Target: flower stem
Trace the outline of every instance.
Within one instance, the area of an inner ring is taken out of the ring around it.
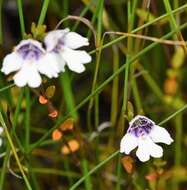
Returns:
[[[22,38],[24,35],[25,31],[25,27],[23,13],[23,7],[22,0],[17,0],[18,6],[19,17],[20,23],[21,32]]]
[[[47,11],[49,4],[50,0],[44,0],[42,7],[42,9],[39,17],[38,24],[38,25],[42,25],[46,16]]]
[[[32,190],[32,188],[28,180],[27,176],[26,176],[23,168],[20,162],[19,158],[17,154],[16,149],[14,146],[14,144],[8,131],[7,127],[5,123],[1,112],[0,113],[0,122],[4,129],[5,133],[7,137],[7,139],[9,143],[11,148],[16,161],[20,171],[22,175],[28,190]]]

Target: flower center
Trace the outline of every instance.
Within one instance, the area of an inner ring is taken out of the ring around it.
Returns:
[[[43,53],[43,52],[40,48],[35,45],[31,43],[27,43],[29,44],[25,44],[19,47],[19,49],[17,49],[17,52],[21,55],[23,59],[32,60],[38,60]]]
[[[139,117],[139,118],[135,120],[129,128],[127,132],[132,134],[136,136],[137,137],[142,137],[148,135],[151,131],[154,125],[155,124],[151,121],[143,117]]]

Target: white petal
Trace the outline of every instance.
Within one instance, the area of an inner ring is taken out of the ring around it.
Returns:
[[[121,153],[125,152],[123,153],[128,154],[134,149],[138,146],[137,139],[137,138],[132,135],[127,133],[122,139],[120,143],[120,151]]]
[[[14,81],[17,86],[22,87],[26,85],[27,83],[30,87],[34,88],[39,87],[41,83],[41,78],[36,66],[37,63],[32,63],[27,61],[23,63],[23,66],[18,73],[15,73],[17,74],[13,77],[14,79]]]
[[[66,34],[64,38],[64,42],[65,46],[69,47],[67,48],[75,49],[79,48],[83,46],[88,46],[89,44],[88,39],[84,37],[83,37],[77,33],[73,32],[70,32]]]
[[[153,142],[149,137],[144,137],[146,138],[139,138],[138,144],[138,148],[136,153],[137,157],[141,160],[140,161],[144,162],[149,160],[150,158],[150,156],[157,158],[159,158],[163,156],[163,151],[162,147],[161,147]]]
[[[61,53],[62,56],[67,63],[67,65],[69,68],[69,69],[78,73],[80,73],[84,71],[85,69],[86,68],[82,65],[91,61],[91,56],[85,51],[76,50],[72,50],[68,48],[64,48]]]
[[[2,134],[4,130],[3,127],[0,127],[0,136]]]
[[[3,142],[3,141],[0,137],[0,146],[2,146]]]
[[[139,140],[138,144],[138,148],[136,152],[136,154],[140,161],[145,162],[149,160],[150,158],[150,154],[148,148],[147,150],[147,145],[145,141],[146,140]]]
[[[172,143],[173,141],[173,140],[168,132],[165,128],[158,126],[155,125],[151,131],[150,135],[149,135],[152,139],[153,141],[157,143],[157,142],[168,144],[168,145]]]
[[[56,46],[61,38],[63,38],[65,34],[67,34],[69,31],[69,29],[67,28],[63,30],[54,30],[50,32],[45,36],[44,41],[44,42],[46,46],[47,51],[52,51]]]
[[[1,71],[5,73],[6,75],[12,72],[19,70],[21,68],[23,61],[23,59],[15,52],[9,54],[4,58],[3,63],[3,65]]]
[[[52,53],[48,53],[44,56],[40,60],[37,65],[38,67],[39,72],[45,75],[50,78],[55,77],[55,78],[58,77],[58,73],[61,73],[59,72],[64,71],[64,67],[65,63],[62,58],[60,60],[60,56],[58,54],[51,52]]]

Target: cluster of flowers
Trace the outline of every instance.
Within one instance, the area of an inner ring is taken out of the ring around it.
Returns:
[[[50,32],[45,36],[44,41],[45,48],[43,48],[42,43],[36,40],[31,39],[23,40],[14,48],[14,51],[6,56],[3,61],[3,65],[1,71],[7,75],[12,72],[17,72],[13,77],[15,84],[20,87],[27,85],[33,88],[39,87],[42,81],[40,74],[44,74],[46,76],[50,78],[54,78],[58,77],[59,73],[65,71],[65,65],[67,65],[69,69],[75,72],[80,73],[85,70],[84,64],[91,62],[91,57],[86,51],[80,50],[75,50],[83,46],[88,46],[89,44],[88,39],[74,32],[70,32],[68,28],[63,30],[54,30]]]

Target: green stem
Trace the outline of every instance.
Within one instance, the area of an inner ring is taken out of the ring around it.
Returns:
[[[39,17],[38,24],[38,25],[42,25],[45,19],[46,15],[50,0],[44,0],[42,7],[42,9]]]
[[[25,90],[26,102],[26,106],[25,121],[25,147],[27,153],[29,149],[30,139],[30,111],[31,107],[30,100],[30,91],[28,87],[27,86]]]
[[[8,131],[7,127],[5,123],[1,112],[0,113],[0,122],[4,129],[5,133],[7,137],[7,139],[9,143],[11,148],[16,161],[20,171],[22,175],[28,190],[32,190],[31,186],[28,180],[26,175],[25,174],[24,170],[20,162],[19,158],[17,154],[16,147],[15,149],[14,144]]]
[[[175,147],[175,165],[176,167],[180,166],[181,162],[181,152],[182,154],[181,150],[182,134],[182,125],[183,127],[182,120],[182,115],[178,115],[175,119],[176,131]]]
[[[15,86],[15,84],[12,84],[8,85],[0,89],[0,92],[2,92],[11,88]]]
[[[72,111],[75,110],[75,103],[73,94],[72,89],[71,80],[70,80],[68,72],[67,71],[63,73],[60,77],[60,83],[63,90],[64,97],[68,112],[72,113],[69,115],[75,119],[75,121],[78,119],[78,115],[77,111]]]
[[[23,13],[23,6],[22,8],[23,4],[22,6],[22,0],[17,0],[18,6],[19,17],[20,21],[20,25],[22,38],[24,37],[25,31],[25,27]]]
[[[87,160],[84,159],[82,162],[83,173],[85,177],[87,175],[89,171],[88,168],[88,164]],[[92,189],[92,185],[91,181],[90,176],[87,176],[85,179],[85,189],[87,190],[91,190]]]
[[[6,172],[7,170],[7,165],[9,157],[10,151],[10,147],[8,144],[5,157],[3,163],[2,169],[0,173],[1,174],[0,177],[0,189],[5,189],[3,187],[4,185]]]

